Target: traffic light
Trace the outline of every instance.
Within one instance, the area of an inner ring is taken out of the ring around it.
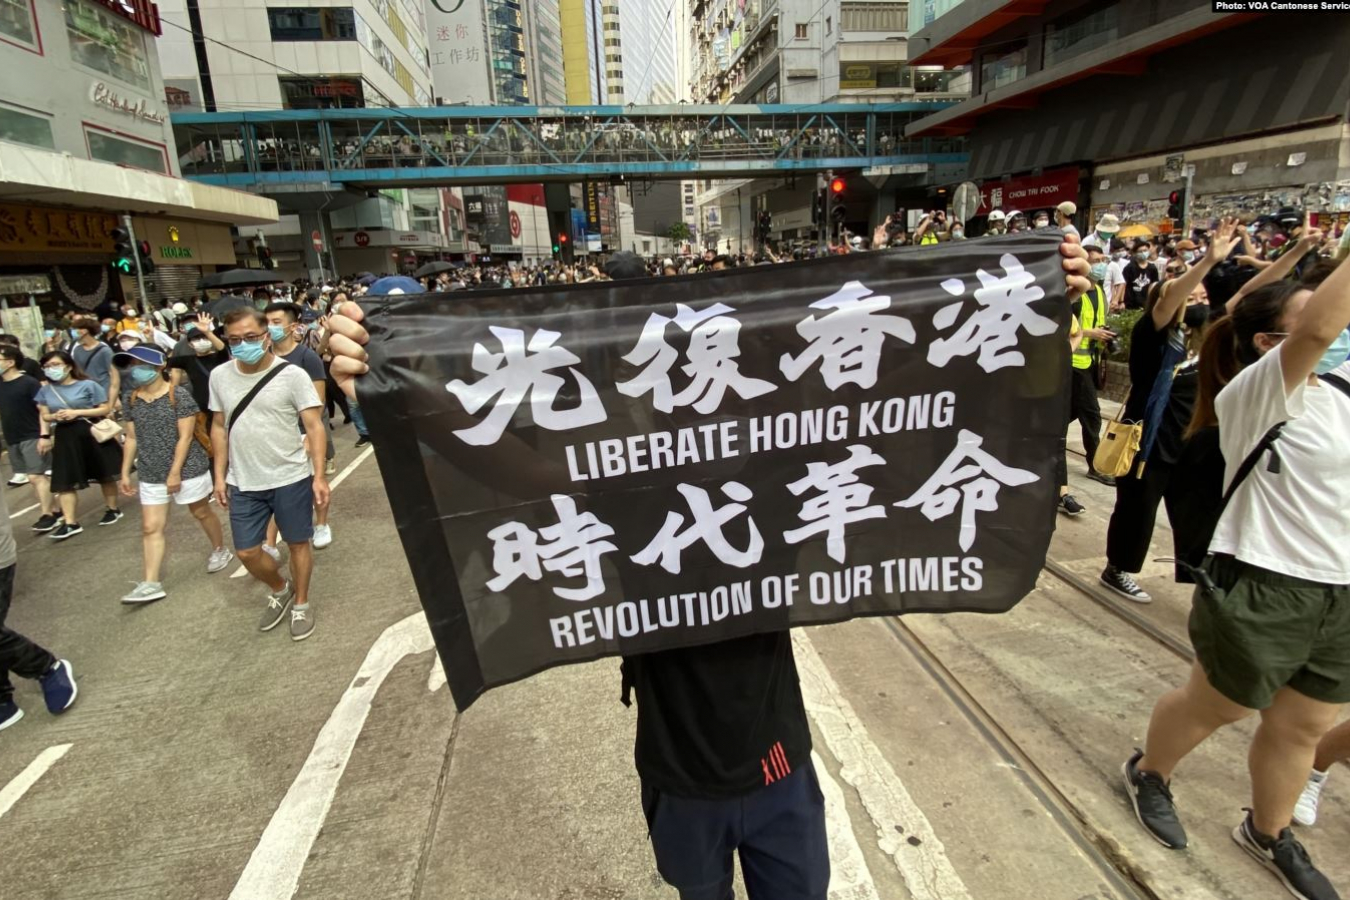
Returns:
[[[840,226],[845,222],[847,215],[846,208],[842,202],[836,202],[831,211],[831,223],[835,226]]]
[[[143,275],[149,275],[155,270],[155,264],[153,260],[152,248],[150,242],[146,240],[142,240],[137,243],[137,255],[141,273]]]
[[[130,240],[130,235],[126,229],[118,227],[113,229],[111,233],[115,245],[111,262],[112,267],[121,274],[134,275],[136,271],[135,249]]]
[[[813,225],[820,225],[825,219],[826,197],[825,190],[821,189],[816,192],[813,199],[812,212],[811,221]]]
[[[836,197],[842,194],[845,188],[845,183],[843,177],[836,177],[831,180],[829,187],[830,192],[836,196]]]
[[[1175,220],[1179,220],[1183,218],[1186,204],[1186,194],[1185,189],[1177,189],[1170,192],[1168,200],[1169,204],[1167,212],[1168,217]]]
[[[272,252],[268,246],[259,244],[254,251],[261,268],[270,270],[275,268],[275,263],[272,256]]]
[[[772,228],[772,223],[770,211],[763,210],[759,213],[756,231],[759,241],[768,241]]]

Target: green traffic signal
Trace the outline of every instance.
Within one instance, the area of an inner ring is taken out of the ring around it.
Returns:
[[[121,257],[113,261],[112,266],[116,269],[124,274],[131,274],[134,270],[134,264],[132,260],[126,257]]]

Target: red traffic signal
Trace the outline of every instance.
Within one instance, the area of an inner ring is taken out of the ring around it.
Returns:
[[[1173,190],[1169,195],[1169,203],[1173,205],[1179,205],[1182,199],[1182,195],[1180,191]]]
[[[843,192],[845,188],[845,183],[843,178],[839,177],[834,177],[830,183],[830,189],[832,193],[839,194]]]
[[[568,235],[564,232],[560,232],[558,236],[558,241],[560,244],[564,244],[568,242]]]

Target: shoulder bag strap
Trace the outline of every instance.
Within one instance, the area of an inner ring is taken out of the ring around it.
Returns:
[[[231,433],[234,426],[242,414],[256,397],[276,376],[288,364],[278,358],[277,364],[265,375],[255,385],[244,397],[231,413],[227,426],[227,435]]]
[[[1287,423],[1282,421],[1271,427],[1243,461],[1229,487],[1222,498],[1218,510],[1218,515],[1221,516],[1227,505],[1238,489],[1254,470],[1261,457],[1269,449],[1273,454],[1267,469],[1273,473],[1278,473],[1281,469],[1278,455],[1274,452],[1273,447]]]
[[[1332,386],[1340,391],[1350,397],[1350,381],[1336,374],[1326,374],[1319,376],[1320,380]]]

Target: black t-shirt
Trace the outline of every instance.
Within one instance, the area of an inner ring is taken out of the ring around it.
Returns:
[[[1174,465],[1178,463],[1184,453],[1185,434],[1190,422],[1198,394],[1198,361],[1192,360],[1178,368],[1160,424],[1151,459]]]
[[[12,446],[27,441],[39,439],[41,432],[36,398],[40,385],[38,381],[26,375],[22,375],[12,380],[0,380],[0,423],[6,444]]]
[[[29,357],[24,357],[20,367],[24,374],[40,382],[44,382],[46,379],[41,367],[37,361]]]
[[[1158,269],[1154,264],[1148,263],[1141,267],[1133,261],[1124,267],[1123,272],[1125,287],[1124,301],[1126,309],[1142,309],[1146,303],[1147,293],[1150,285],[1160,280]]]
[[[326,381],[326,376],[322,361],[315,352],[303,344],[297,344],[290,353],[285,355],[277,354],[278,358],[290,364],[301,367],[310,377],[311,381],[322,382]]]
[[[673,796],[700,799],[727,799],[746,795],[810,764],[811,739],[788,631],[738,638],[703,646],[625,657],[625,681],[632,684],[637,701],[636,767],[643,783]]]
[[[1151,314],[1141,315],[1132,332],[1128,364],[1131,381],[1130,391],[1125,406],[1124,419],[1135,422],[1142,421],[1149,396],[1159,373],[1171,332],[1175,330],[1170,326],[1161,330],[1155,329]]]
[[[193,400],[201,411],[209,410],[209,386],[210,374],[213,369],[230,359],[230,355],[227,349],[212,352],[199,357],[190,345],[190,341],[185,338],[176,344],[168,363],[168,367],[180,369],[186,373],[190,383]]]

